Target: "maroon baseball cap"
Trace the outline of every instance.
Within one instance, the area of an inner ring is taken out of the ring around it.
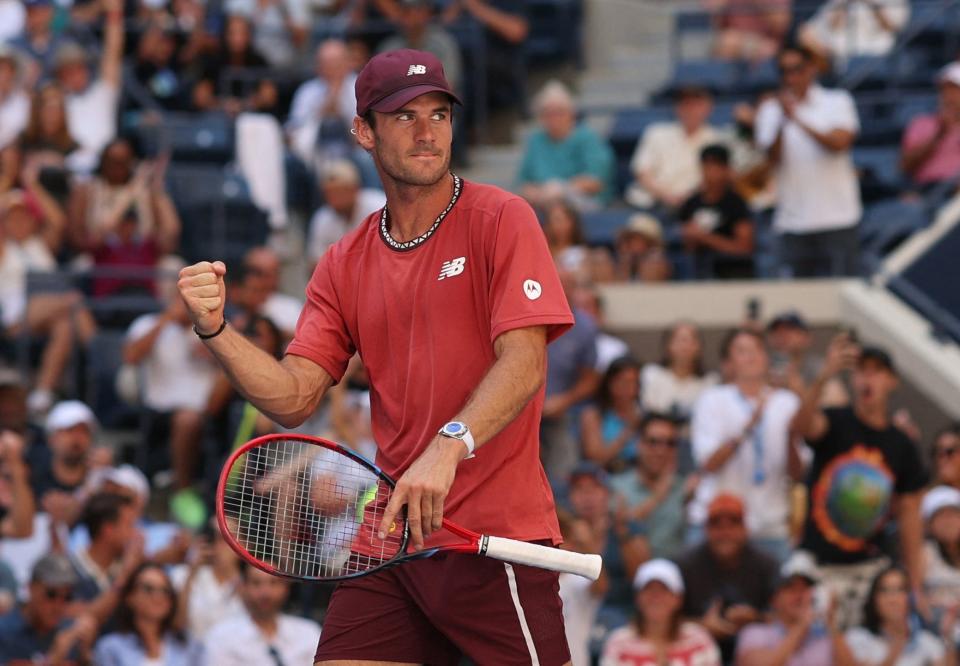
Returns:
[[[358,116],[362,116],[369,110],[389,113],[399,109],[416,97],[431,92],[441,92],[447,94],[456,103],[463,105],[446,79],[440,60],[431,53],[409,49],[397,49],[378,54],[371,59],[360,72],[355,85],[357,105],[356,111]]]

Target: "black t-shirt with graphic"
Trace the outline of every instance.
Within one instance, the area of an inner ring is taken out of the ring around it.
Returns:
[[[894,496],[921,490],[927,484],[927,476],[916,446],[904,433],[890,425],[883,431],[873,429],[860,421],[850,407],[824,410],[829,424],[826,434],[818,441],[809,442],[815,454],[808,481],[808,510],[802,547],[810,551],[824,564],[843,564],[861,562],[882,555],[882,531],[889,517]]]
[[[679,221],[684,224],[689,223],[695,224],[705,231],[728,238],[734,238],[737,225],[744,221],[752,222],[752,215],[744,199],[729,188],[717,202],[706,202],[702,192],[696,192],[682,205],[677,214]],[[713,256],[713,272],[716,277],[723,279],[735,279],[752,278],[754,274],[754,263],[752,257],[740,257],[715,253],[705,249],[700,249],[697,254]]]

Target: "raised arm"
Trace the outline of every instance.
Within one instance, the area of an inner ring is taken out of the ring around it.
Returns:
[[[303,357],[290,355],[279,361],[258,347],[247,338],[226,324],[224,317],[226,267],[222,262],[200,262],[181,270],[178,286],[196,330],[202,336],[212,336],[204,341],[239,392],[270,419],[288,428],[295,427],[312,415],[324,394],[334,383],[333,377],[319,365]]]
[[[791,432],[802,437],[808,442],[820,440],[826,433],[828,428],[827,418],[820,406],[822,393],[827,383],[842,370],[853,367],[859,356],[859,347],[851,341],[846,333],[841,333],[832,340],[821,372],[807,389],[802,398],[801,404],[791,423]]]
[[[101,79],[115,88],[119,89],[121,82],[123,49],[124,45],[123,4],[122,0],[102,0],[106,16],[104,31],[104,38],[99,75]]]

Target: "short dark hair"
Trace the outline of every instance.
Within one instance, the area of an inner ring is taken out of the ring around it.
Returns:
[[[713,162],[725,166],[729,166],[731,157],[730,151],[725,145],[719,144],[710,144],[703,148],[700,153],[700,162],[703,163]]]
[[[783,56],[788,53],[794,53],[800,55],[803,60],[808,63],[816,62],[817,56],[811,49],[804,45],[795,42],[791,42],[784,45],[777,54],[776,61],[778,64]]]
[[[676,419],[670,415],[662,412],[648,411],[643,417],[640,423],[640,430],[641,434],[645,433],[649,425],[650,425],[656,422],[665,422],[675,427],[678,425]]]
[[[766,342],[762,333],[754,329],[743,327],[731,329],[726,335],[721,346],[721,357],[725,360],[729,358],[733,343],[736,339],[742,335],[754,338],[762,348],[766,349]]]
[[[133,501],[130,497],[110,492],[100,492],[91,496],[84,506],[80,522],[87,527],[91,540],[96,539],[106,525],[117,521],[123,508],[133,505]]]

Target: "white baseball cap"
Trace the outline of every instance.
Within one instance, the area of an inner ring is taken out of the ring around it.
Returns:
[[[99,424],[92,410],[83,402],[76,400],[66,400],[56,404],[49,413],[46,420],[45,429],[48,434],[84,423],[93,429],[97,428]]]
[[[820,582],[820,574],[815,561],[812,555],[804,551],[796,551],[783,563],[780,569],[780,577],[782,582],[786,582],[795,577],[802,577],[815,586]]]
[[[638,569],[634,577],[633,586],[635,590],[640,590],[650,583],[655,581],[663,584],[672,592],[679,595],[684,593],[684,584],[681,572],[675,563],[665,559],[657,558],[647,562]]]
[[[950,83],[959,87],[960,87],[960,62],[953,62],[942,68],[938,76],[938,83]]]
[[[104,484],[109,482],[130,490],[138,495],[145,504],[149,500],[150,486],[148,480],[140,470],[128,464],[124,464],[116,467],[99,468],[91,472],[91,486],[95,492],[101,490]]]
[[[921,506],[921,514],[924,521],[929,520],[940,510],[946,508],[955,508],[960,509],[960,490],[949,486],[941,485],[930,490],[924,495]]]

